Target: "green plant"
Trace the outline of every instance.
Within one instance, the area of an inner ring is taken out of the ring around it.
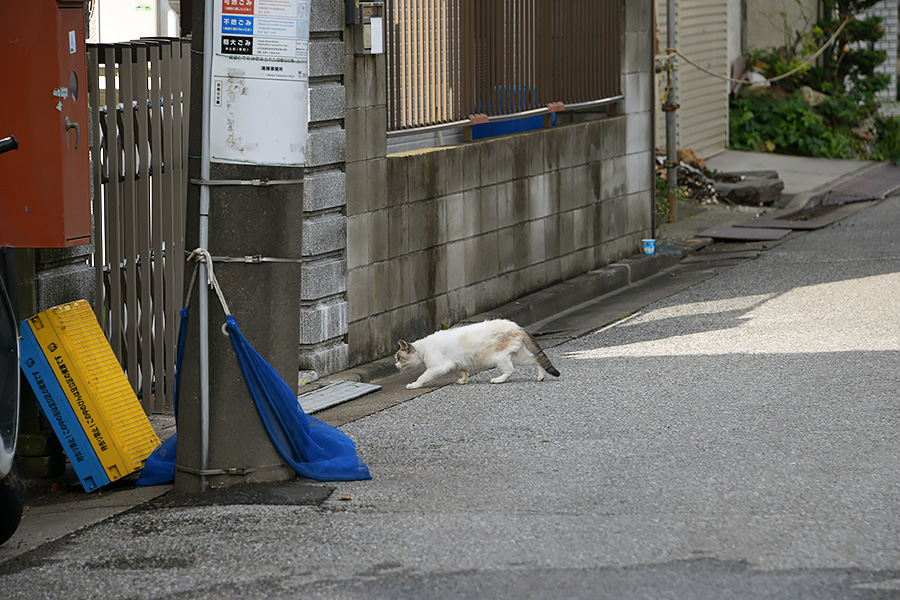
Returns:
[[[660,224],[668,222],[670,217],[670,208],[668,196],[669,192],[667,180],[657,172],[655,183],[655,194],[656,222]],[[683,198],[687,197],[686,192],[681,188],[677,188],[675,192],[676,198]]]
[[[894,163],[895,165],[900,166],[900,118],[896,117],[888,117],[890,118],[876,120],[876,127],[878,135],[877,142],[873,156],[877,160],[888,160]]]
[[[772,152],[776,153],[837,158],[850,158],[851,139],[848,133],[827,126],[824,118],[805,102],[799,92],[776,96],[769,91],[749,89],[741,92],[731,103],[731,147],[735,149]]]

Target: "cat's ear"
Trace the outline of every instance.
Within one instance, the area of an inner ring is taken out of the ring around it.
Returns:
[[[405,352],[414,352],[414,349],[410,344],[403,340],[400,340],[399,343],[400,349]]]

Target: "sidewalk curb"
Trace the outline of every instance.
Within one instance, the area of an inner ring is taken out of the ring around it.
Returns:
[[[464,319],[460,324],[473,323],[491,319],[509,319],[525,327],[565,310],[579,305],[609,293],[623,289],[635,283],[675,266],[684,256],[695,251],[697,247],[684,247],[664,243],[660,251],[652,255],[639,254],[558,283],[487,311]],[[367,383],[395,373],[394,358],[390,356],[328,376],[328,380],[347,380]]]

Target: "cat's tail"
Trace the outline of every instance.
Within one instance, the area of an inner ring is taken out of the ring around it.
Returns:
[[[524,340],[526,348],[530,351],[537,361],[538,364],[548,373],[556,377],[560,376],[559,372],[552,364],[530,333],[526,331]]]

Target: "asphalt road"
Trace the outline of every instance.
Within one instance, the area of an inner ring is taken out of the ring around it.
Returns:
[[[534,370],[520,369],[507,383],[492,386],[483,372],[464,386],[448,385],[344,425],[374,475],[373,481],[325,485],[300,482],[195,498],[166,497],[0,564],[0,587],[4,598],[617,598],[900,598],[900,410],[900,198],[891,198],[822,230],[796,235],[773,248],[720,266],[692,266],[661,276],[685,280],[665,293],[662,279],[632,300],[639,311],[611,326],[551,347],[546,352],[563,377],[537,383]],[[546,333],[572,327],[572,316],[542,326]],[[589,309],[575,321],[592,322]]]

